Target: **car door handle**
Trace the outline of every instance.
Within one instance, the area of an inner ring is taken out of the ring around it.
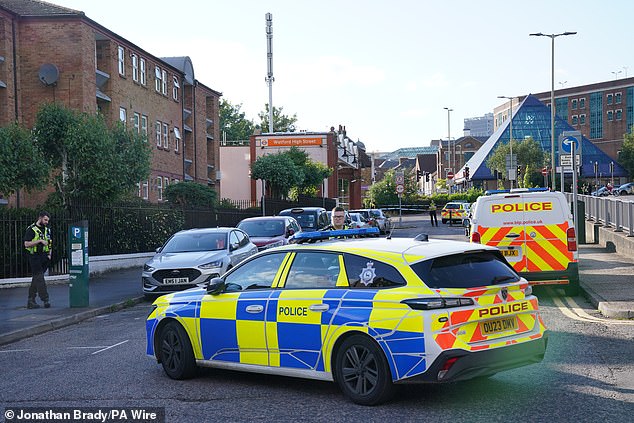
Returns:
[[[311,311],[318,312],[324,312],[328,310],[329,309],[329,305],[327,304],[313,304],[315,305],[310,305],[309,308]]]
[[[511,233],[506,235],[505,236],[505,237],[510,238],[516,238],[520,236],[519,234]]]
[[[246,312],[255,314],[256,313],[261,313],[264,309],[265,308],[261,305],[250,305],[246,307]]]

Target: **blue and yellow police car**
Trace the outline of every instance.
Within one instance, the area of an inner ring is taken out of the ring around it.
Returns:
[[[221,277],[213,279],[206,288],[195,288],[158,297],[146,322],[148,355],[156,358],[171,379],[192,378],[200,366],[335,381],[346,396],[357,404],[374,405],[388,400],[397,384],[411,382],[449,382],[484,376],[541,361],[546,350],[547,333],[539,312],[538,302],[526,280],[520,277],[495,248],[462,242],[430,239],[424,234],[414,238],[361,238],[377,228],[299,233],[295,243],[261,252],[244,261]]]

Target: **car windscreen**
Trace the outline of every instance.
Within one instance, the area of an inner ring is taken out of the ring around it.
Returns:
[[[516,272],[509,266],[499,251],[480,251],[467,252],[434,258],[413,264],[412,268],[425,284],[431,288],[474,288],[516,282],[520,279]]]
[[[293,214],[293,217],[297,220],[300,225],[302,229],[315,229],[317,226],[315,216],[314,214]]]
[[[173,253],[190,252],[211,251],[222,250],[226,248],[226,239],[227,235],[224,233],[185,233],[183,234],[177,234],[172,237],[161,250],[162,253]]]
[[[240,229],[247,233],[251,237],[275,237],[284,235],[285,226],[283,221],[279,220],[256,220],[252,221],[245,221],[240,223],[238,227]]]

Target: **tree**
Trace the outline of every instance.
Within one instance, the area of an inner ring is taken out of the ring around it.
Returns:
[[[375,183],[371,186],[364,201],[367,206],[391,205],[398,204],[398,195],[396,191],[395,172],[393,169],[386,172],[382,180]],[[402,201],[410,202],[417,198],[417,187],[414,171],[407,168],[404,172],[404,189]]]
[[[634,176],[634,133],[628,133],[624,135],[624,140],[621,151],[619,155],[619,163],[623,166],[630,176],[630,177]]]
[[[518,186],[535,185],[539,185],[541,178],[540,170],[548,161],[548,155],[545,153],[540,144],[531,137],[519,141],[513,140],[513,154],[516,158],[518,166],[522,168],[523,175],[518,178]],[[506,156],[510,154],[510,147],[508,143],[499,145],[486,162],[486,165],[493,171],[497,171],[499,175],[502,175],[502,179],[506,180],[508,175],[506,168]]]
[[[56,104],[45,104],[38,113],[33,133],[36,141],[54,168],[61,169],[54,178],[55,188],[65,206],[78,200],[85,201],[111,202],[129,194],[140,180],[147,179],[150,169],[151,151],[144,136],[126,129],[118,121],[114,129],[110,130],[102,116],[76,112]]]
[[[46,187],[51,168],[39,145],[34,143],[29,132],[15,123],[8,126],[0,128],[0,194],[10,195],[21,189],[29,191],[36,189],[42,189]]]
[[[241,111],[242,104],[234,105],[226,100],[222,99],[220,103],[220,125],[221,133],[224,132],[227,140],[233,141],[242,140],[249,140],[249,137],[254,133],[255,125],[253,121],[246,118],[245,113]]]
[[[295,125],[297,121],[297,115],[289,116],[282,114],[283,107],[278,108],[273,105],[273,130],[276,132],[294,132],[296,129]],[[259,127],[264,132],[269,132],[269,104],[267,103],[264,111],[259,113],[258,115],[261,121]]]
[[[289,192],[293,186],[297,186],[301,181],[302,176],[300,171],[288,154],[280,152],[275,154],[270,154],[260,157],[253,162],[251,166],[251,178],[257,180],[266,180],[267,187],[273,197],[278,198],[286,198]]]
[[[324,164],[312,161],[308,153],[296,147],[292,147],[284,154],[288,154],[300,173],[301,178],[297,185],[295,190],[298,195],[315,195],[319,186],[323,183],[323,180],[327,178],[332,174],[333,170],[325,165]]]
[[[169,202],[173,204],[182,206],[183,208],[190,207],[206,207],[213,208],[217,200],[217,194],[215,190],[208,186],[190,181],[180,182],[181,183],[170,184],[165,190],[165,195]]]

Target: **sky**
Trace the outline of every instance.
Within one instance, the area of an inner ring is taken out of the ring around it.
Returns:
[[[577,35],[555,38],[555,89],[570,87],[634,76],[634,57],[631,53],[633,2],[629,0],[532,0],[524,2],[483,0],[479,1],[375,0],[179,0],[107,0],[47,0],[52,3],[82,11],[93,20],[157,57],[188,56],[192,59],[196,80],[223,94],[224,99],[241,108],[256,123],[268,100],[265,14],[273,15],[273,106],[282,108],[285,115],[297,115],[297,130],[322,132],[344,124],[349,138],[364,143],[368,152],[429,145],[432,139],[462,137],[465,118],[482,116],[508,101],[496,97],[551,91],[551,38],[531,37],[530,33],[556,34],[575,30]]]

